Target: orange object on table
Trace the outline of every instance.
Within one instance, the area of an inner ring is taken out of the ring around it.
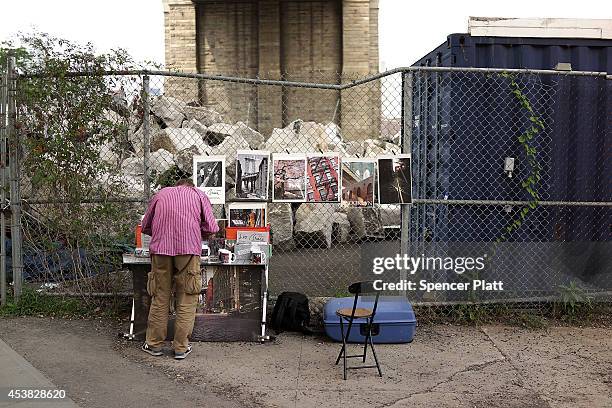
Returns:
[[[140,223],[139,223],[136,228],[135,231],[135,236],[136,248],[142,248],[142,237],[141,239],[142,227]]]

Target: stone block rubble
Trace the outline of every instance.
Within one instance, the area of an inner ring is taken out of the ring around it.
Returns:
[[[282,128],[276,128],[266,137],[243,122],[231,124],[219,113],[209,108],[185,103],[179,99],[165,96],[152,97],[149,128],[150,150],[149,163],[154,188],[158,177],[171,170],[184,177],[190,177],[192,172],[193,155],[226,155],[226,189],[230,198],[234,186],[236,150],[266,150],[272,153],[304,153],[337,152],[342,157],[360,158],[400,152],[399,140],[368,139],[361,141],[343,140],[341,128],[332,122],[326,124],[297,120]],[[384,236],[384,226],[400,224],[399,208],[354,208],[338,204],[290,203],[270,203],[268,221],[273,226],[275,244],[288,248],[303,246],[328,248],[334,245],[367,238]],[[135,112],[128,120],[127,143],[121,143],[122,150],[108,142],[99,148],[101,157],[110,164],[116,164],[122,181],[130,186],[135,195],[142,192],[144,169],[144,131],[141,120]]]

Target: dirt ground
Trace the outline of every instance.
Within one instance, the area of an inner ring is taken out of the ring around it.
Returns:
[[[379,378],[373,370],[350,371],[348,381],[343,381],[341,367],[332,365],[340,346],[322,337],[282,334],[274,342],[265,345],[245,343],[196,343],[192,354],[184,361],[174,361],[169,354],[159,358],[148,356],[138,349],[139,344],[116,339],[117,331],[125,328],[109,322],[81,320],[74,321],[43,318],[0,319],[0,337],[52,380],[58,387],[64,387],[75,402],[84,407],[128,406],[133,407],[178,406],[243,407],[345,407],[349,406],[396,407],[612,407],[612,327],[551,327],[547,329],[533,330],[497,325],[478,327],[436,325],[419,327],[414,342],[402,345],[378,345],[377,350],[383,369],[384,378]]]

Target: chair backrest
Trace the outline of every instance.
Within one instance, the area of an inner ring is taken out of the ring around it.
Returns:
[[[363,294],[376,293],[374,304],[372,310],[372,320],[376,313],[377,306],[379,298],[380,292],[374,288],[374,282],[372,281],[353,282],[348,288],[349,292],[355,295],[352,313],[351,318],[353,318],[358,301],[359,297]]]
[[[371,293],[378,292],[374,287],[374,282],[372,281],[364,281],[360,282],[356,282],[351,284],[348,289],[350,293],[354,294],[358,294]]]

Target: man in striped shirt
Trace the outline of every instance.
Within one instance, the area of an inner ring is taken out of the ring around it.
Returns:
[[[176,186],[163,188],[152,198],[142,221],[142,232],[152,237],[149,248],[151,255],[151,271],[148,276],[147,289],[152,299],[149,313],[146,340],[142,347],[143,351],[155,356],[163,355],[161,348],[166,338],[173,279],[175,284],[176,308],[176,316],[173,346],[176,359],[183,359],[192,351],[188,339],[193,329],[197,304],[202,285],[200,270],[201,241],[218,231],[218,226],[209,200],[205,193],[195,188],[191,180],[184,179],[179,181]]]

